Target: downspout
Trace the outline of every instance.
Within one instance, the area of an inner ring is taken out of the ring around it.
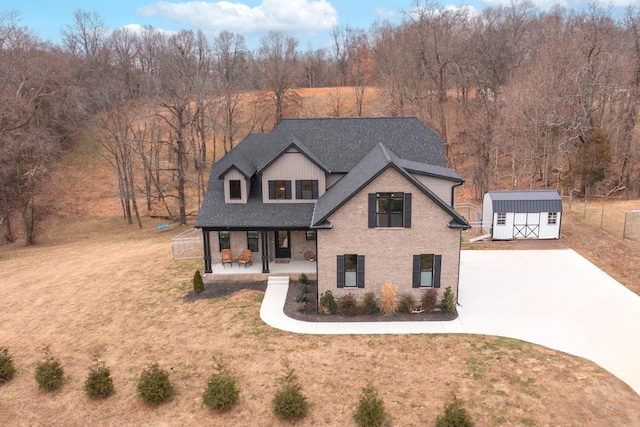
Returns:
[[[458,307],[459,303],[458,301],[459,297],[460,285],[459,281],[460,277],[461,259],[461,252],[462,232],[460,229],[458,242],[459,246],[458,253],[458,259],[457,280],[456,299],[455,303]],[[455,209],[454,205],[455,197],[455,188],[464,184],[464,181],[462,181],[452,186],[451,191],[451,205],[453,209]]]

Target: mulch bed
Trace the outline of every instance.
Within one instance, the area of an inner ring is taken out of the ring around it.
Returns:
[[[190,302],[198,300],[220,298],[228,296],[243,290],[255,290],[265,292],[267,285],[267,281],[256,281],[258,282],[234,283],[206,283],[203,291],[198,294],[191,289],[183,298],[183,302]]]
[[[298,282],[290,282],[284,308],[284,312],[288,317],[302,321],[315,322],[375,322],[398,321],[449,321],[457,318],[457,313],[421,313],[413,314],[399,313],[392,316],[356,314],[351,316],[339,315],[326,315],[317,311],[317,285],[314,281],[309,282],[309,302],[304,310],[300,310],[299,306],[296,300],[298,293]],[[198,295],[192,289],[183,297],[183,301],[188,302],[205,299],[222,298],[243,290],[254,290],[266,292],[267,281],[235,283],[207,283],[204,290]]]

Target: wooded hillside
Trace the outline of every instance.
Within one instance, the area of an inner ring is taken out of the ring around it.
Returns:
[[[120,194],[123,216],[133,225],[143,212],[158,212],[184,224],[203,196],[208,168],[248,133],[268,131],[282,117],[416,115],[443,135],[448,163],[465,177],[475,199],[491,188],[552,188],[582,196],[640,197],[640,153],[636,128],[640,91],[640,10],[630,8],[623,17],[614,17],[608,9],[595,4],[584,12],[557,8],[543,13],[524,0],[507,7],[487,8],[477,17],[464,8],[452,11],[430,2],[419,4],[398,26],[383,21],[367,29],[335,27],[330,49],[303,50],[294,37],[273,31],[261,39],[260,46],[251,52],[240,34],[223,32],[212,39],[192,30],[170,35],[148,27],[138,33],[123,29],[109,31],[97,14],[78,11],[64,30],[60,47],[42,41],[11,12],[0,15],[0,230],[0,242],[16,240],[16,226],[21,226],[27,244],[34,244],[37,221],[46,207],[39,193],[60,156],[72,143],[94,145],[115,170],[113,185]]]

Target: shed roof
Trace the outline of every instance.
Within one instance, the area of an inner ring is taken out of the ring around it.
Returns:
[[[551,212],[562,212],[562,200],[559,194],[554,190],[512,190],[510,191],[489,191],[488,194],[491,200],[494,212],[505,213],[511,212],[520,213]]]

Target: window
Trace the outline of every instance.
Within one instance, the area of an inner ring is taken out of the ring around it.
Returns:
[[[317,239],[317,230],[307,230],[306,233],[306,240],[309,241],[316,241]]]
[[[269,199],[282,200],[287,199],[291,199],[291,181],[283,180],[274,180],[268,182],[269,190]]]
[[[411,193],[393,192],[395,193],[369,193],[369,201],[368,224],[369,228],[384,227],[398,227],[411,228]]]
[[[497,225],[505,225],[506,223],[506,213],[497,213]]]
[[[241,181],[239,180],[230,180],[229,183],[229,199],[233,200],[237,200],[241,199]]]
[[[220,250],[225,249],[230,249],[230,232],[228,231],[220,231],[218,232],[219,236],[219,246]]]
[[[351,287],[364,288],[364,255],[351,254],[337,255],[337,288]]]
[[[296,199],[318,199],[318,180],[296,180]]]
[[[442,257],[441,255],[427,254],[422,254],[420,255],[414,255],[413,260],[413,279],[412,287],[417,288],[425,288],[427,287],[440,288],[440,276]]]
[[[403,217],[404,193],[377,193],[376,200],[376,227],[403,227]]]
[[[258,231],[247,231],[247,247],[253,252],[258,252]]]
[[[553,225],[557,224],[557,213],[555,212],[551,212],[549,213],[548,214],[548,225]]]

